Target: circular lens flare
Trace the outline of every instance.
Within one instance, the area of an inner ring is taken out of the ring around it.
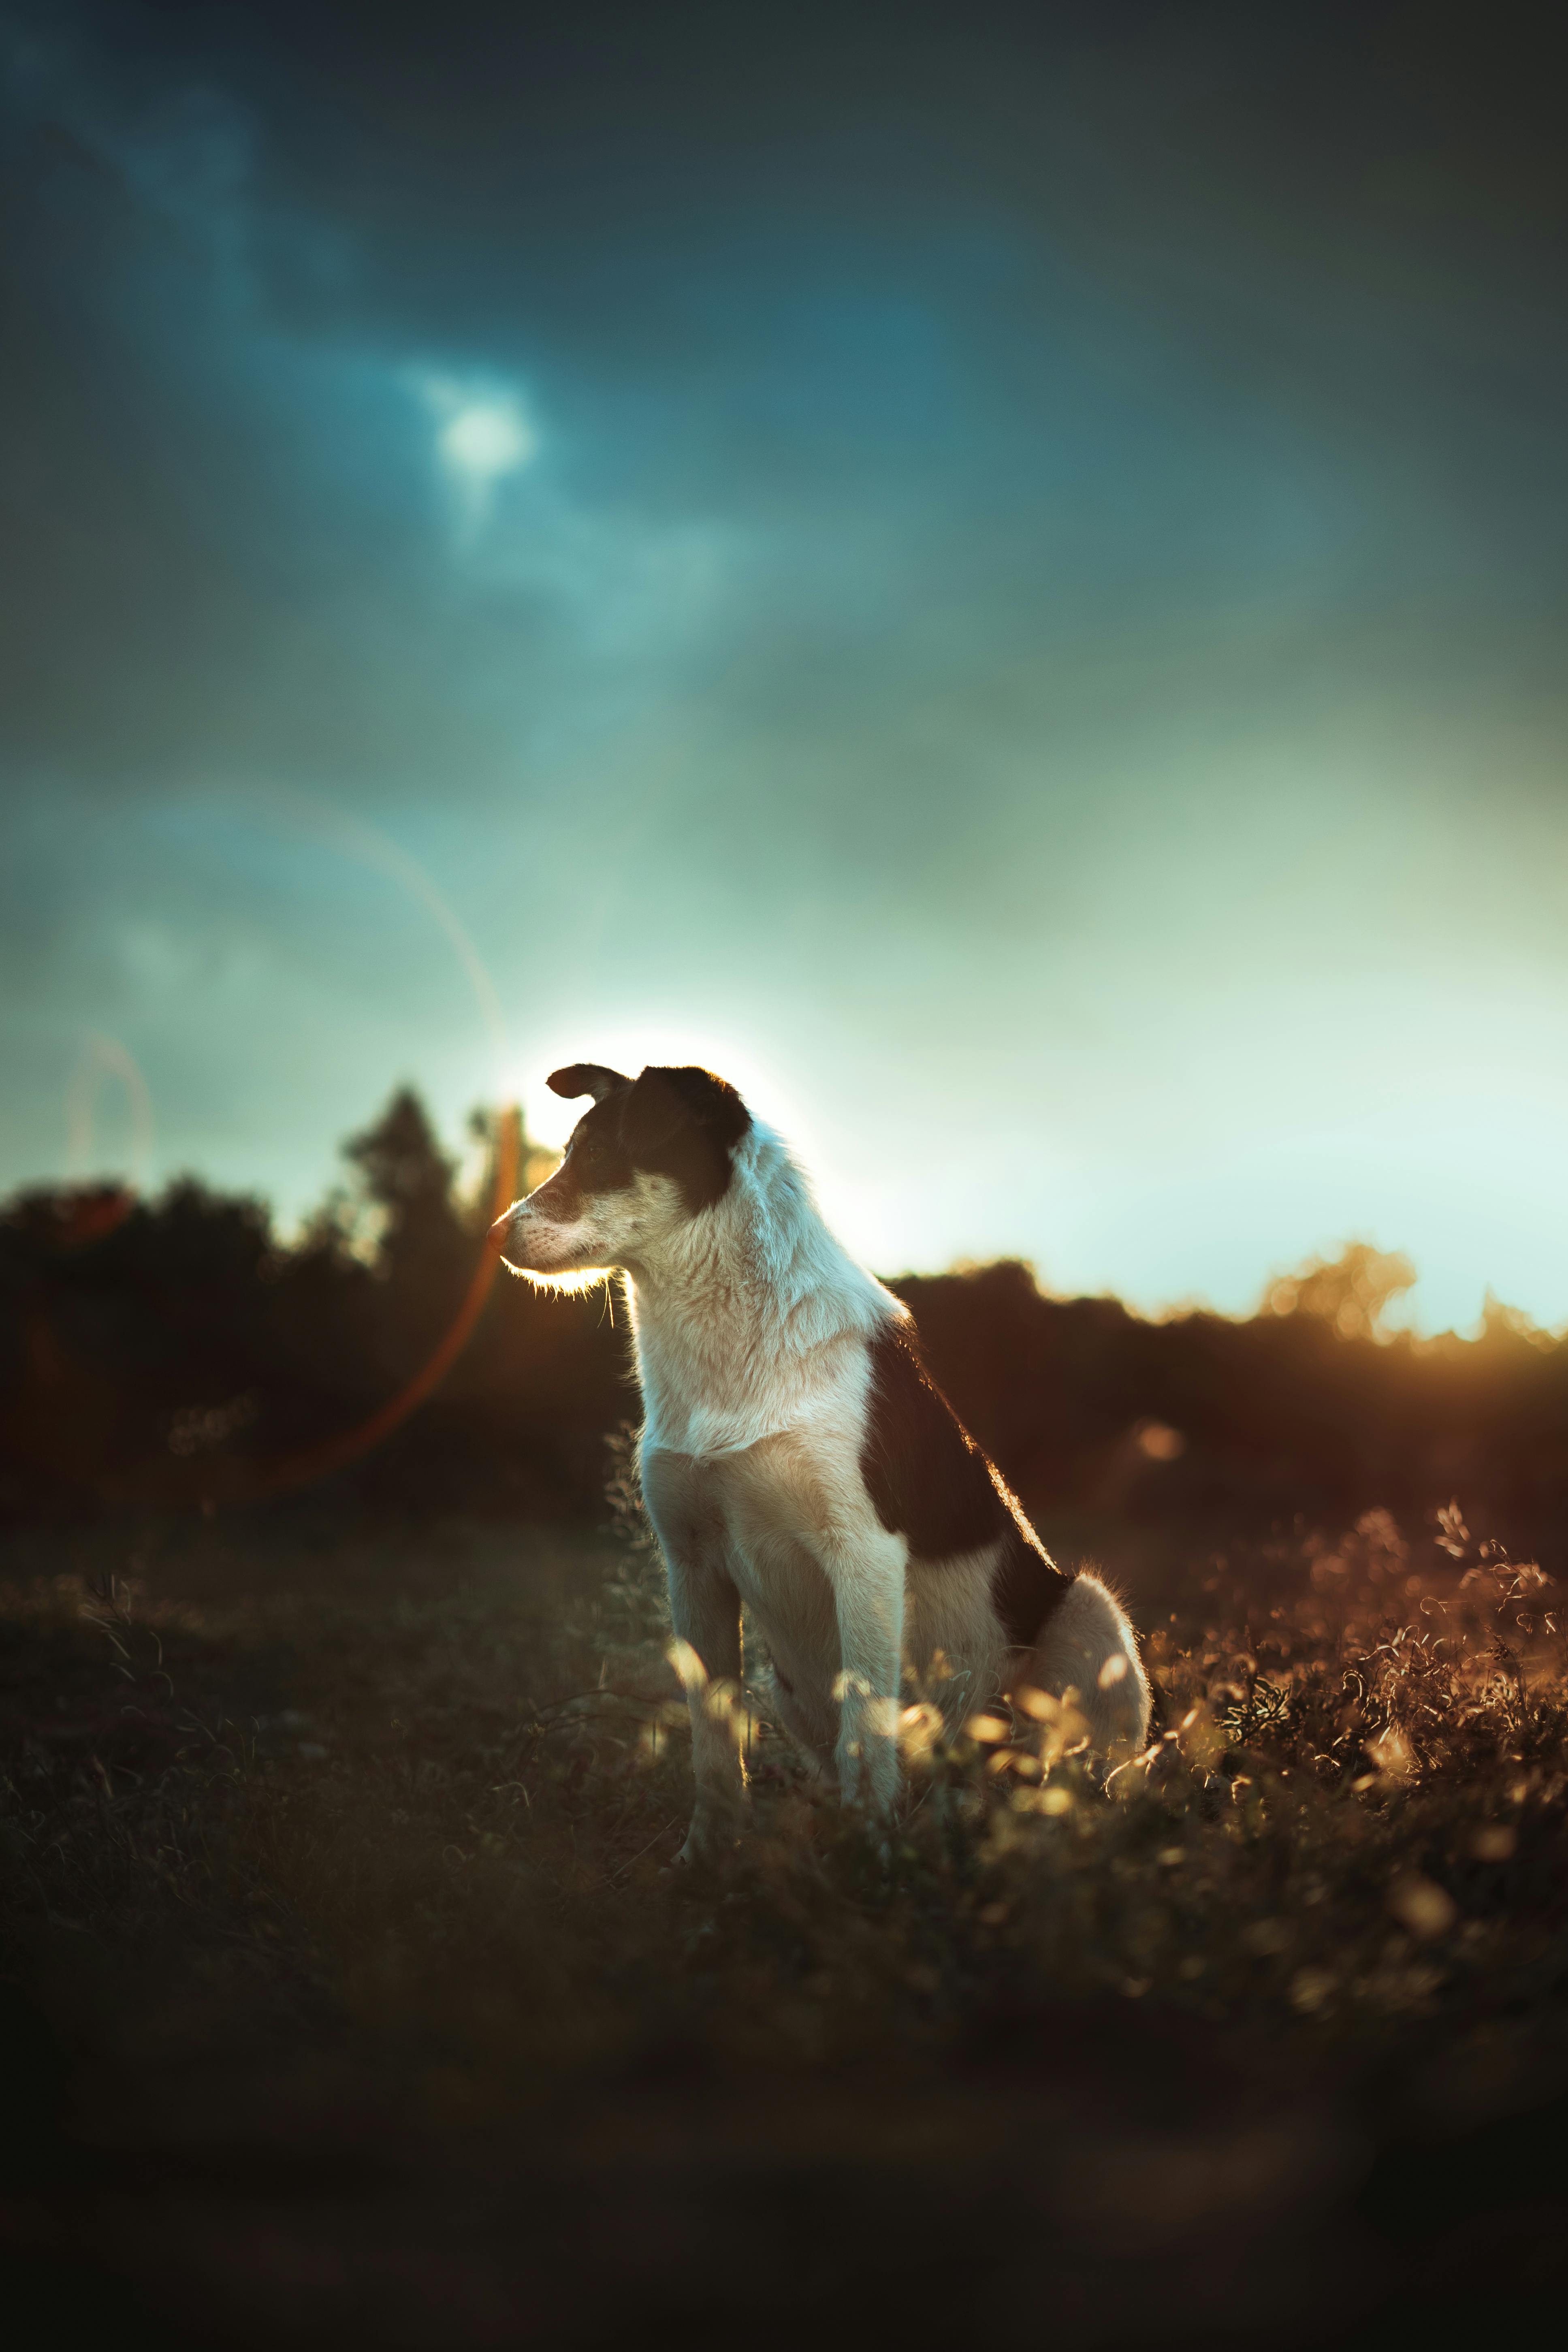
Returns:
[[[124,1044],[104,1032],[89,1031],[68,1083],[65,1099],[68,1127],[67,1171],[71,1181],[91,1178],[97,1148],[97,1106],[105,1083],[119,1087],[130,1118],[129,1167],[124,1171],[132,1192],[145,1190],[152,1171],[155,1129],[152,1094],[138,1063]]]

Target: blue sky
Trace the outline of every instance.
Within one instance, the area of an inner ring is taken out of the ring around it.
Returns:
[[[563,1059],[709,1061],[800,1141],[847,1236],[882,1270],[1017,1252],[1053,1286],[1247,1308],[1272,1272],[1355,1234],[1413,1255],[1421,1324],[1472,1323],[1489,1286],[1552,1326],[1568,1321],[1561,1171],[1568,1141],[1562,159],[1543,87],[1500,27],[1485,54],[1400,11],[804,12],[776,29],[719,12],[449,10],[55,8],[4,14],[6,341],[0,466],[13,557],[0,610],[0,1184],[128,1164],[146,1182],[188,1167],[300,1212],[332,1179],[337,1142],[409,1078],[455,1136],[468,1106],[515,1087],[547,1138],[566,1123],[542,1077]]]

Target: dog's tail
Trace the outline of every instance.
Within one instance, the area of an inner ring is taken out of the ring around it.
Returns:
[[[1092,1571],[1078,1573],[1041,1629],[1029,1665],[1020,1679],[1057,1697],[1070,1688],[1089,1726],[1094,1749],[1117,1761],[1146,1746],[1151,1715],[1151,1693],[1131,1624],[1113,1593]]]

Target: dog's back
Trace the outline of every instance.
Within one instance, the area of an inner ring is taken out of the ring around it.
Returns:
[[[1096,1747],[1110,1751],[1142,1744],[1148,1720],[1148,1691],[1131,1629],[1111,1593],[1094,1576],[1068,1577],[1055,1565],[1001,1475],[971,1436],[924,1366],[912,1318],[891,1320],[871,1343],[872,1374],[861,1465],[879,1520],[908,1539],[906,1651],[916,1676],[926,1676],[950,1717],[970,1700],[981,1704],[997,1690],[1075,1691]]]

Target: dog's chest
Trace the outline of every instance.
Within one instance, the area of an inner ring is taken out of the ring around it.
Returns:
[[[814,1433],[832,1450],[834,1433],[860,1429],[865,1420],[870,1360],[863,1333],[840,1329],[805,1345],[795,1321],[769,1299],[764,1307],[729,1297],[707,1316],[672,1312],[663,1301],[650,1305],[634,1292],[639,1378],[645,1406],[645,1445],[705,1461],[751,1453],[769,1439],[789,1433]]]

